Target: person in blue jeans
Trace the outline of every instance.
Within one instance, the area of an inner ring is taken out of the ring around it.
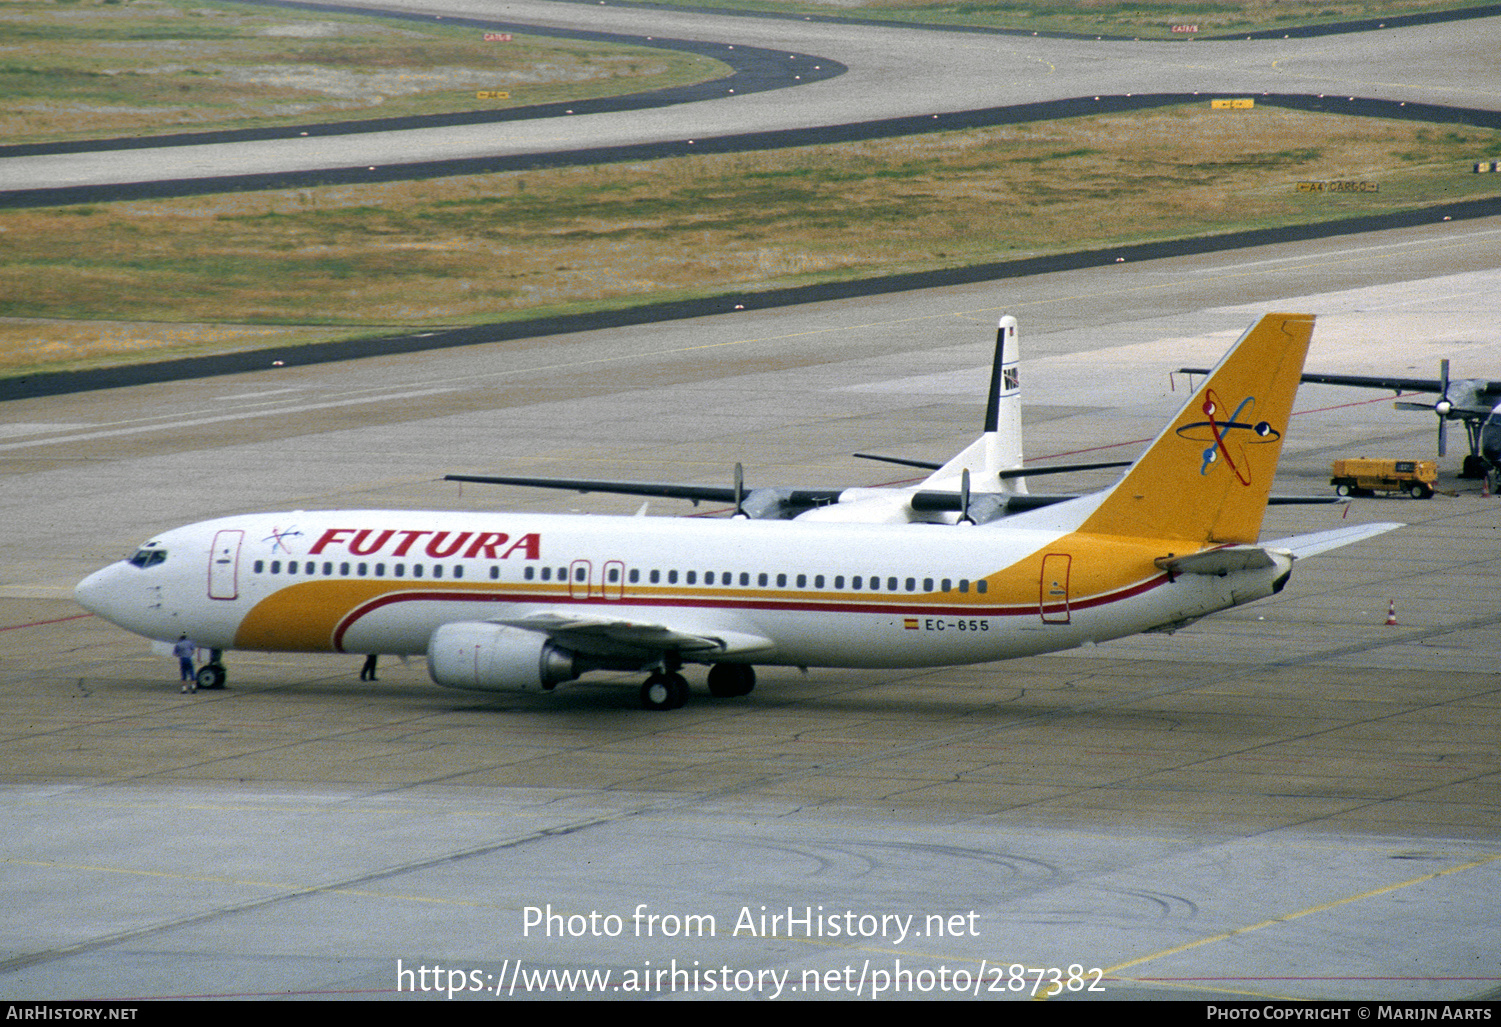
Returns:
[[[194,659],[197,647],[184,633],[173,646],[173,654],[179,659],[181,676],[183,682],[182,693],[196,692],[196,670],[194,664]]]

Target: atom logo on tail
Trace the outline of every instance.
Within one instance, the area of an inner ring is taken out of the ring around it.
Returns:
[[[1176,431],[1179,436],[1196,443],[1209,442],[1202,454],[1201,475],[1207,475],[1213,465],[1223,460],[1242,486],[1249,486],[1251,482],[1249,463],[1245,455],[1244,444],[1263,444],[1278,441],[1281,434],[1266,421],[1251,421],[1255,408],[1255,397],[1245,397],[1225,421],[1218,420],[1217,415],[1222,406],[1214,390],[1210,389],[1206,393],[1201,409],[1208,420],[1185,425]],[[1250,432],[1252,437],[1246,437],[1243,432]]]

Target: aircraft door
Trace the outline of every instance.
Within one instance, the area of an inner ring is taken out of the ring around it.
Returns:
[[[217,532],[211,549],[208,579],[208,594],[210,599],[233,600],[238,598],[237,574],[239,554],[244,534],[242,530],[230,529]]]
[[[576,560],[571,563],[569,571],[569,593],[571,598],[578,599],[585,599],[590,598],[592,570],[592,562],[585,560]]]
[[[602,586],[604,598],[611,600],[623,599],[624,589],[625,571],[624,564],[617,560],[609,560],[603,566],[603,577]]]
[[[1069,603],[1069,579],[1071,568],[1071,556],[1067,554],[1045,554],[1042,564],[1039,598],[1039,610],[1042,622],[1048,624],[1069,624],[1071,619]]]

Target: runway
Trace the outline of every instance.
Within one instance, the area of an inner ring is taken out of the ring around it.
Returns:
[[[545,697],[474,696],[431,686],[420,666],[386,665],[376,686],[356,681],[357,659],[232,653],[227,693],[179,696],[169,661],[67,602],[72,582],[165,527],[235,510],[353,506],[634,510],[629,499],[458,487],[436,480],[447,471],[507,471],[722,482],[739,459],[754,483],[876,484],[894,471],[848,457],[857,448],[917,457],[948,456],[977,433],[993,320],[1004,309],[1021,317],[1028,455],[1132,455],[1176,405],[1169,370],[1215,357],[1257,313],[1275,307],[1320,313],[1310,368],[1427,368],[1448,355],[1458,375],[1497,367],[1501,341],[1490,307],[1501,265],[1501,220],[1358,237],[586,334],[7,404],[8,520],[0,645],[9,718],[5,749],[6,882],[12,907],[45,913],[7,924],[2,994],[9,998],[477,995],[656,997],[1032,997],[1028,969],[1061,971],[1062,999],[1174,997],[1461,1000],[1495,992],[1498,875],[1497,501],[1447,477],[1460,496],[1273,510],[1266,538],[1366,519],[1409,521],[1409,528],[1307,562],[1282,594],[1167,636],[1146,636],[1056,656],[971,668],[912,672],[768,671],[747,701],[693,700],[671,715],[637,710],[634,680],[605,678]],[[1334,455],[1429,455],[1434,424],[1370,394],[1304,387],[1275,490],[1323,493]],[[651,514],[688,513],[688,504],[661,501]]]

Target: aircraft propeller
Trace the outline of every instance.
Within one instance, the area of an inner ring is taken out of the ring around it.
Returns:
[[[1446,428],[1448,416],[1455,406],[1449,398],[1449,358],[1443,358],[1440,362],[1440,398],[1432,404],[1404,401],[1395,402],[1395,408],[1403,410],[1432,410],[1438,418],[1437,455],[1442,458],[1446,455]]]

